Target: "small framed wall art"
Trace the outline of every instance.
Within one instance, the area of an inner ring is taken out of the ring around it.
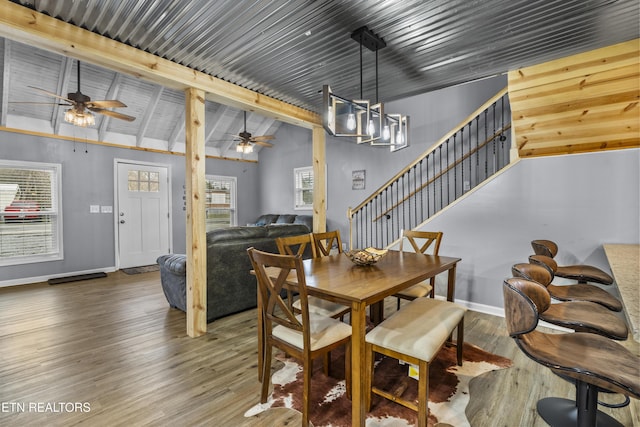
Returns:
[[[355,190],[364,190],[365,188],[366,174],[365,170],[356,170],[352,171],[352,189]]]

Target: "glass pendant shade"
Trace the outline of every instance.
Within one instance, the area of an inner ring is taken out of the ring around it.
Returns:
[[[369,101],[365,100],[350,100],[331,93],[331,88],[327,85],[323,85],[323,109],[322,114],[323,122],[323,126],[328,133],[333,136],[348,137],[366,136],[363,133],[364,128],[361,124],[363,119],[368,121],[369,115]]]

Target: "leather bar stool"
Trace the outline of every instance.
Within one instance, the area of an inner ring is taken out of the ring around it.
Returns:
[[[614,340],[626,340],[628,336],[628,328],[626,322],[612,311],[596,303],[585,301],[567,301],[554,304],[550,304],[538,313],[541,320],[579,332],[589,332],[601,335]],[[548,294],[547,286],[551,283],[551,275],[547,269],[538,265],[526,263],[522,263],[512,266],[512,275],[540,283]]]
[[[609,285],[613,283],[613,278],[608,274],[602,270],[596,267],[588,265],[571,265],[567,266],[558,266],[555,276],[575,280],[581,283],[591,282]],[[558,251],[557,244],[549,240],[532,240],[531,245],[536,255],[544,255],[554,259]]]
[[[565,301],[590,301],[604,306],[610,310],[617,311],[621,311],[623,307],[621,301],[616,298],[605,290],[595,285],[583,283],[571,284],[561,286],[550,283],[547,287],[553,299]],[[552,275],[552,281],[557,269],[557,264],[554,259],[543,255],[531,255],[528,262],[547,268]]]
[[[547,334],[537,330],[539,314],[548,310],[551,305],[548,291],[540,283],[522,278],[510,278],[503,283],[505,317],[508,332],[522,352],[538,363],[575,380],[577,389],[576,401],[558,398],[544,398],[537,402],[537,412],[551,426],[577,426],[582,427],[623,426],[612,417],[597,410],[598,390],[605,390],[640,399],[640,359],[620,344],[599,335],[579,332],[566,334]]]

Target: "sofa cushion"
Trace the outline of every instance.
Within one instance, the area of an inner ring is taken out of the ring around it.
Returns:
[[[267,237],[267,231],[265,227],[241,227],[231,227],[213,230],[207,233],[207,243],[210,244],[212,243],[236,240],[248,240]]]
[[[303,224],[307,226],[308,229],[309,227],[310,232],[313,231],[313,216],[311,215],[297,215],[294,221],[294,224]]]
[[[279,215],[273,214],[264,214],[259,217],[256,221],[255,225],[258,226],[262,226],[267,225],[273,223],[278,219]]]
[[[278,216],[278,219],[274,222],[277,224],[289,224],[294,223],[294,221],[297,215],[293,214],[283,214]]]
[[[282,237],[287,236],[293,236],[310,233],[310,231],[306,225],[302,224],[272,224],[265,227],[267,233],[266,236],[270,238]]]

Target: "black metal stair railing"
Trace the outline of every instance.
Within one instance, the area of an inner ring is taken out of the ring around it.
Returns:
[[[444,136],[431,148],[402,170],[355,208],[348,211],[350,229],[349,248],[362,248],[372,246],[383,248],[391,244],[400,237],[401,230],[415,228],[510,163],[509,154],[511,146],[511,116],[507,88],[504,88],[459,125]]]

